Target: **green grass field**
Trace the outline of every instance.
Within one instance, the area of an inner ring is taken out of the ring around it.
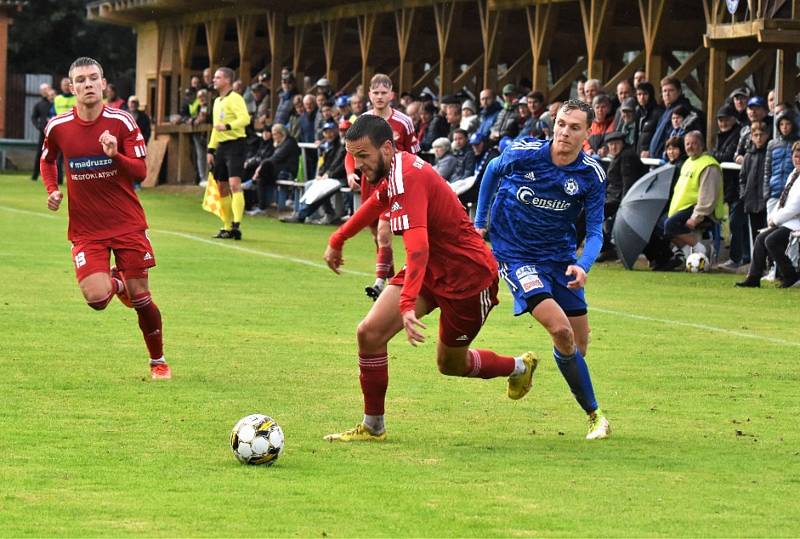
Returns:
[[[334,445],[321,441],[323,434],[353,426],[361,417],[354,327],[371,304],[362,292],[374,264],[371,240],[365,232],[346,245],[347,273],[338,277],[322,266],[321,256],[331,227],[288,225],[266,218],[245,220],[243,242],[210,240],[219,222],[200,208],[200,192],[157,189],[141,193],[159,265],[150,275],[155,299],[163,313],[166,354],[175,374],[172,382],[151,383],[135,313],[115,301],[102,313],[85,306],[75,281],[66,236],[66,208],[57,214],[46,211],[44,187],[20,174],[0,176],[0,465],[0,536],[468,536],[800,536],[800,449],[798,391],[800,380],[800,291],[733,289],[734,275],[630,272],[615,264],[594,267],[588,285],[593,331],[588,359],[600,403],[613,424],[613,438],[600,442],[585,442],[585,420],[551,358],[548,336],[529,318],[513,318],[506,290],[475,344],[512,355],[530,349],[544,357],[532,393],[517,403],[505,398],[505,381],[444,378],[435,369],[435,315],[430,318],[429,343],[414,349],[401,337],[391,343],[386,444]],[[228,447],[229,430],[240,417],[256,411],[274,416],[287,436],[286,454],[271,468],[240,466]]]

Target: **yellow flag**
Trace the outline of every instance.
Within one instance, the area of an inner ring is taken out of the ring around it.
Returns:
[[[209,172],[204,196],[202,204],[203,209],[212,213],[221,218],[223,217],[223,210],[220,201],[220,194],[217,182],[215,180],[212,173]]]

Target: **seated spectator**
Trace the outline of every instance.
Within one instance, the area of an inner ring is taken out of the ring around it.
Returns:
[[[473,173],[474,167],[475,155],[469,145],[469,141],[470,135],[464,129],[458,129],[453,134],[453,140],[451,146],[451,152],[456,161],[455,169],[449,181],[455,181],[463,179],[467,177]]]
[[[739,190],[739,175],[738,171],[723,169],[723,184],[724,200],[729,208],[730,248],[730,259],[719,265],[719,270],[734,272],[740,266],[750,262],[750,242],[746,216],[740,203]],[[731,105],[727,104],[720,107],[717,113],[717,123],[718,127],[716,145],[710,153],[719,162],[733,162],[739,138],[740,126],[737,121],[737,110]]]
[[[630,188],[641,176],[644,172],[642,164],[633,147],[626,142],[624,133],[618,131],[614,131],[605,135],[604,143],[607,148],[607,156],[611,159],[606,175],[606,193],[604,210],[605,220],[603,226],[603,236],[604,240],[603,247],[597,261],[604,261],[613,260],[618,257],[611,241],[611,236],[617,211],[622,200]]]
[[[480,124],[477,131],[487,140],[490,136],[493,126],[503,106],[497,100],[492,89],[485,89],[480,92],[480,103],[481,109],[479,114],[480,120]]]
[[[345,95],[340,95],[342,96],[337,97],[335,103],[337,111],[336,113],[339,120],[345,119],[349,121],[350,116],[352,114],[349,101],[349,97]]]
[[[606,94],[599,94],[594,97],[592,105],[594,112],[594,119],[589,130],[589,136],[584,142],[583,148],[584,152],[590,155],[597,154],[602,157],[605,153],[603,145],[605,135],[613,131],[614,123],[614,119],[611,113],[611,100]]]
[[[459,198],[464,206],[477,202],[477,198],[479,191],[481,181],[488,165],[491,160],[500,154],[496,146],[490,146],[489,142],[478,132],[472,134],[469,140],[475,158],[474,165],[469,177],[474,176],[475,180],[471,187],[459,196]]]
[[[510,123],[517,123],[518,115],[516,104],[518,99],[518,89],[512,84],[506,84],[503,88],[503,105],[496,118],[490,132],[489,139],[493,142],[497,142],[508,130]]]
[[[792,233],[800,229],[800,184],[797,180],[800,175],[800,142],[794,141],[791,150],[791,156],[794,168],[790,174],[774,209],[768,215],[768,228],[758,235],[754,244],[752,261],[746,278],[741,282],[735,284],[740,287],[759,287],[762,276],[766,268],[768,255],[776,263],[780,277],[779,288],[786,288],[796,286],[798,282],[798,273],[790,258],[785,254]]]
[[[653,85],[646,81],[637,85],[636,90],[636,95],[637,105],[636,110],[638,141],[636,149],[638,154],[642,157],[647,157],[649,154],[649,145],[661,117],[664,111],[663,107],[656,102],[655,95],[655,91]]]
[[[747,86],[745,85],[736,89],[729,95],[728,102],[732,107],[734,111],[734,115],[738,123],[743,125],[748,121],[747,104],[752,95],[752,90]]]
[[[670,75],[661,79],[661,91],[665,109],[654,130],[647,154],[642,153],[642,157],[662,157],[664,150],[664,144],[670,136],[672,112],[678,106],[684,107],[687,111],[685,130],[692,130],[696,127],[702,134],[704,120],[701,111],[693,107],[689,101],[682,93],[682,86],[680,80]]]
[[[664,207],[661,215],[647,245],[642,251],[648,259],[650,268],[654,271],[671,271],[684,266],[685,261],[682,254],[673,253],[671,242],[664,234],[664,224],[667,218],[668,202]],[[670,200],[676,184],[680,176],[681,169],[686,157],[683,139],[678,136],[667,140],[665,144],[666,150],[667,162],[675,167],[670,189]]]
[[[280,124],[273,124],[271,131],[274,147],[272,155],[261,162],[254,173],[254,177],[257,183],[258,193],[258,208],[248,213],[252,215],[264,214],[275,196],[277,180],[292,180],[296,178],[301,153],[296,140],[288,134],[287,128]]]
[[[749,221],[751,239],[755,240],[759,230],[766,227],[766,200],[763,185],[767,144],[769,140],[769,135],[766,122],[753,122],[750,126],[750,134],[751,142],[745,155],[739,175],[740,196],[743,209]]]
[[[766,122],[767,130],[771,137],[772,129],[772,117],[768,112],[767,103],[762,96],[754,96],[749,99],[747,103],[747,115],[748,121],[741,130],[736,152],[735,163],[742,164],[750,142],[750,127],[753,122]]]
[[[333,122],[336,126],[336,122],[334,116],[334,110],[333,103],[328,100],[324,100],[319,109],[318,119],[321,119],[321,123],[318,130],[315,135],[315,143],[319,146],[325,139],[323,125]]]
[[[408,115],[407,109],[409,105],[415,101],[414,96],[408,92],[402,92],[400,95],[399,105],[405,112]]]
[[[798,140],[798,131],[794,116],[789,112],[783,111],[776,116],[778,131],[776,138],[769,142],[766,150],[764,184],[764,190],[766,201],[767,215],[771,214],[777,205],[789,175],[793,168],[791,149],[794,141]]]
[[[128,104],[127,109],[135,120],[146,143],[150,140],[151,130],[151,123],[148,114],[139,108],[140,104],[139,99],[136,95],[131,95],[128,99]]]
[[[457,161],[451,152],[451,144],[449,138],[442,137],[435,140],[432,145],[435,156],[435,161],[434,168],[446,181],[450,182],[457,165]]]
[[[365,99],[363,95],[357,92],[350,96],[349,103],[350,101],[351,116],[348,120],[352,123],[365,111]]]
[[[242,188],[245,195],[245,207],[249,210],[256,208],[258,201],[256,189],[257,189],[257,181],[254,177],[257,169],[260,164],[274,153],[274,146],[271,131],[271,126],[266,126],[260,131],[256,131],[258,137],[255,144],[248,145],[248,152],[245,157],[243,178],[247,178],[242,184]]]
[[[518,137],[527,136],[532,136],[531,133],[535,126],[538,122],[538,118],[532,118],[528,104],[527,97],[523,96],[517,103],[517,108],[516,121],[518,128]]]
[[[468,98],[461,106],[461,117],[460,128],[470,134],[476,131],[480,125],[480,119],[477,113],[477,109],[474,102]]]
[[[351,126],[349,121],[343,119],[338,126],[332,121],[326,122],[323,126],[324,141],[319,148],[322,153],[321,162],[315,179],[306,182],[306,189],[310,188],[314,182],[323,179],[334,179],[339,180],[339,186],[332,189],[326,194],[318,198],[313,203],[306,205],[299,202],[296,213],[289,217],[280,220],[289,223],[303,223],[322,206],[326,216],[314,224],[336,224],[339,220],[331,203],[331,199],[342,187],[347,185],[346,175],[344,163],[346,151],[345,146],[342,142],[340,136]]]
[[[618,111],[619,117],[615,130],[620,132],[624,135],[626,144],[636,151],[638,144],[638,134],[636,116],[636,107],[637,103],[634,97],[625,98]]]
[[[539,128],[541,131],[539,138],[547,140],[552,139],[553,135],[553,124],[559,110],[564,103],[560,101],[555,101],[550,104],[547,109],[539,118]]]
[[[705,246],[701,243],[697,232],[710,226],[724,218],[725,214],[723,197],[722,176],[719,164],[706,150],[702,133],[695,130],[686,134],[684,138],[685,148],[688,158],[682,165],[679,178],[673,192],[668,211],[668,217],[664,225],[664,234],[679,248],[686,246],[691,247],[692,251],[707,254]]]

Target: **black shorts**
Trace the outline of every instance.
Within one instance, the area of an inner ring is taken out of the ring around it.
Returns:
[[[244,164],[246,153],[246,143],[244,138],[240,138],[235,140],[222,142],[218,146],[214,155],[214,161],[213,174],[216,181],[228,181],[230,177],[235,177],[242,178],[244,174]]]
[[[686,226],[686,221],[692,216],[694,209],[694,205],[677,212],[666,220],[664,224],[664,234],[668,239],[678,235],[687,234],[693,231]]]

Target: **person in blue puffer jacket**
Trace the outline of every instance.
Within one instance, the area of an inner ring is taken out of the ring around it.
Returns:
[[[777,137],[768,143],[766,154],[764,172],[763,192],[767,207],[767,214],[771,213],[777,204],[789,175],[794,168],[792,163],[791,148],[794,141],[798,140],[798,131],[794,110],[786,110],[777,115],[776,120],[778,127]]]

